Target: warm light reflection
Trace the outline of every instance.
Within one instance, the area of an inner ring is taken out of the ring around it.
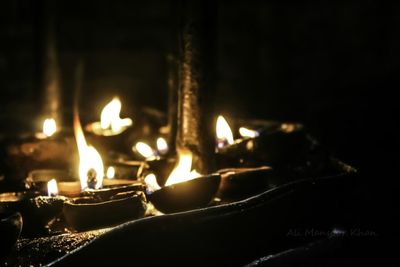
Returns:
[[[146,159],[150,159],[150,158],[154,157],[154,152],[152,148],[147,144],[143,142],[137,142],[135,146],[135,150]]]
[[[45,119],[43,125],[43,133],[48,137],[52,136],[56,131],[57,129],[56,123],[55,119],[51,118],[47,118],[49,119]]]
[[[157,179],[156,181],[156,176],[152,173],[151,173],[147,175],[146,176],[144,180],[147,186],[147,190],[150,192],[153,192],[158,190],[162,188],[158,185]]]
[[[168,151],[168,145],[165,139],[161,137],[160,136],[157,140],[157,149],[160,154],[166,154]]]
[[[216,124],[216,131],[218,148],[222,148],[223,147],[227,144],[233,144],[234,142],[233,134],[229,125],[223,116],[219,115],[221,116],[218,116]]]
[[[79,155],[79,176],[82,190],[87,189],[88,187],[88,177],[89,173],[95,177],[93,177],[94,183],[94,187],[97,189],[102,187],[102,182],[104,174],[104,168],[102,159],[100,155],[94,147],[87,144],[85,138],[78,115],[76,113],[74,116],[74,131],[78,149]]]
[[[115,176],[115,168],[113,166],[109,166],[111,167],[108,167],[106,173],[106,177],[109,179],[113,179]]]
[[[101,113],[101,127],[103,130],[110,129],[114,132],[121,132],[123,128],[132,125],[132,120],[129,118],[120,119],[120,113],[122,105],[121,102],[118,97],[114,97],[111,102],[108,103],[103,109]]]
[[[48,181],[47,186],[48,192],[48,196],[54,196],[58,195],[58,188],[57,183],[55,179],[50,179],[52,180]]]
[[[239,130],[239,132],[242,137],[253,138],[257,137],[260,134],[257,131],[249,129],[244,127],[240,127]]]
[[[194,179],[202,175],[195,170],[191,171],[192,167],[192,153],[188,150],[179,149],[177,150],[178,154],[178,162],[177,164],[171,173],[166,182],[165,186],[167,186],[178,183],[183,182]]]

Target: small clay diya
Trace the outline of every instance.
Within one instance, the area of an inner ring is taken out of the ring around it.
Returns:
[[[25,184],[27,188],[33,189],[41,193],[41,195],[47,195],[48,190],[47,187],[47,183],[52,179],[56,179],[57,182],[63,182],[72,181],[71,176],[67,171],[59,169],[38,169],[30,172],[29,172],[28,176],[25,180]]]
[[[85,190],[80,194],[84,197],[90,197],[101,201],[105,201],[120,193],[136,191],[141,191],[142,193],[145,189],[145,185],[142,182],[132,181],[127,185],[116,185],[106,186],[102,188],[93,190]]]
[[[219,168],[223,168],[227,166],[241,167],[246,166],[254,166],[260,163],[266,163],[272,165],[283,162],[292,161],[298,158],[302,158],[313,146],[312,142],[304,131],[304,127],[300,124],[290,123],[282,123],[266,130],[260,131],[258,136],[253,138],[243,138],[235,140],[235,144],[227,145],[219,149],[216,155],[217,164]]]
[[[21,214],[17,212],[18,213],[0,213],[0,235],[1,239],[0,244],[0,263],[4,260],[10,252],[12,248],[15,244],[21,233],[23,223]]]
[[[0,193],[0,212],[19,212],[22,216],[24,221],[23,234],[26,235],[32,236],[43,233],[48,222],[58,215],[62,210],[63,204],[66,199],[65,197],[58,196],[54,197],[42,196],[33,196],[33,193],[23,192],[14,193],[14,192]]]
[[[81,197],[69,200],[64,203],[63,213],[68,224],[73,228],[79,231],[114,226],[118,224],[126,222],[130,220],[136,219],[144,216],[146,209],[146,199],[143,192],[133,191],[131,192],[125,192],[117,194],[113,197],[106,201],[100,201],[93,196]]]
[[[212,174],[207,176],[203,176],[184,182],[178,183],[163,187],[158,190],[148,194],[148,198],[158,210],[164,213],[171,213],[190,210],[207,206],[214,197],[218,189],[220,183],[221,177],[219,174]]]
[[[264,191],[269,187],[269,178],[273,173],[272,168],[265,166],[260,167],[252,168],[233,168],[223,169],[218,171],[221,175],[221,182],[218,191],[217,196],[223,200],[229,199],[230,200],[238,200],[246,198]]]

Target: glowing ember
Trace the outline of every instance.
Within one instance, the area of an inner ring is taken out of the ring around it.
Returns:
[[[178,162],[174,169],[171,173],[166,182],[165,186],[166,186],[191,180],[201,176],[195,169],[191,171],[192,165],[192,153],[187,150],[179,149],[177,150],[178,154]]]
[[[138,153],[144,157],[144,158],[149,159],[153,158],[155,155],[153,149],[147,144],[143,142],[137,142],[134,148]]]
[[[147,175],[146,176],[144,180],[147,186],[147,190],[151,192],[157,191],[158,190],[162,188],[158,185],[157,179],[156,181],[156,176],[152,173],[151,173]]]
[[[120,119],[120,113],[122,105],[121,102],[118,97],[114,97],[112,101],[107,104],[103,109],[101,113],[101,128],[105,130],[106,129],[110,129],[114,132],[118,133],[122,131],[125,127],[133,125],[132,124],[132,120],[129,118]]]
[[[78,115],[74,113],[74,131],[78,149],[79,155],[79,176],[82,190],[87,189],[88,187],[97,189],[102,187],[102,182],[104,174],[104,168],[102,159],[100,155],[95,148],[87,145],[85,138]]]
[[[160,154],[166,154],[168,151],[168,145],[165,139],[161,137],[160,136],[157,140],[157,149]]]
[[[218,148],[222,148],[223,147],[227,144],[233,144],[234,142],[233,134],[229,125],[223,116],[219,115],[217,119],[216,128],[217,142]]]
[[[111,166],[107,168],[106,177],[109,179],[113,179],[115,176],[115,168]]]
[[[56,123],[55,119],[51,118],[48,118],[47,120],[46,118],[43,124],[43,133],[48,137],[52,136],[56,131],[57,129]]]
[[[48,194],[48,196],[54,196],[58,195],[58,188],[57,183],[55,179],[51,179],[47,184]]]
[[[239,132],[242,137],[253,138],[257,137],[260,134],[257,131],[249,129],[244,127],[240,127],[239,130]]]

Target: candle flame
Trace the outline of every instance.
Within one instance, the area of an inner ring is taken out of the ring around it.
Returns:
[[[233,134],[229,125],[226,120],[223,116],[219,115],[217,119],[216,126],[216,132],[218,144],[218,147],[221,148],[227,143],[228,144],[233,144],[234,142]]]
[[[106,177],[109,179],[113,179],[115,176],[115,168],[112,166],[111,166],[107,168]]]
[[[155,174],[151,173],[147,175],[146,176],[144,180],[147,186],[147,190],[150,192],[153,192],[158,190],[161,189],[161,188],[158,183],[156,179],[156,178]]]
[[[192,167],[192,153],[188,150],[183,149],[179,149],[177,150],[178,154],[178,162],[168,178],[165,185],[166,186],[191,180],[201,176],[195,169],[191,171]]]
[[[101,119],[100,123],[102,129],[110,129],[114,132],[121,132],[124,127],[131,126],[133,121],[129,118],[120,119],[120,113],[122,105],[121,102],[118,97],[114,97],[111,102],[108,103],[103,109],[101,113]]]
[[[150,159],[154,157],[155,156],[154,153],[153,149],[147,144],[143,142],[137,142],[135,146],[135,150],[146,159]]]
[[[160,154],[166,154],[168,151],[168,145],[165,139],[161,137],[160,136],[157,140],[157,149]]]
[[[239,132],[242,137],[253,138],[257,137],[260,134],[257,131],[249,129],[244,127],[240,127],[239,130]]]
[[[55,179],[51,179],[47,184],[48,194],[48,196],[54,196],[58,195],[58,188],[57,183]]]
[[[56,131],[57,129],[56,123],[55,119],[51,118],[48,118],[44,120],[43,127],[43,133],[48,137],[52,136]]]
[[[81,125],[79,118],[76,113],[74,116],[74,131],[78,149],[79,155],[79,176],[82,190],[87,189],[88,187],[88,176],[90,172],[94,177],[95,183],[94,187],[97,189],[102,187],[102,182],[104,174],[104,167],[102,159],[98,152],[93,146],[89,146],[86,141]]]

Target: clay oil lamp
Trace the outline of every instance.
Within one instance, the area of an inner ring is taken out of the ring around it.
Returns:
[[[274,174],[271,168],[266,166],[260,166],[262,167],[248,168],[232,168],[222,169],[217,172],[221,175],[221,182],[218,190],[217,197],[224,201],[229,200],[240,200],[255,195],[264,191],[270,187],[270,182],[271,178]]]
[[[103,186],[116,185],[124,185],[133,183],[137,182],[137,180],[141,175],[143,171],[147,166],[146,161],[128,160],[123,159],[119,160],[108,161],[108,166],[106,169],[105,178],[103,181]]]
[[[23,224],[22,217],[20,213],[0,213],[0,234],[1,238],[0,249],[0,262],[3,262],[8,255],[11,251],[15,244],[21,233]]]
[[[18,192],[0,193],[0,211],[7,212],[17,212],[21,214],[24,222],[23,230],[22,231],[24,235],[31,236],[46,233],[46,227],[50,221],[59,214],[61,213],[63,205],[66,199],[65,197],[57,196],[57,191],[51,191],[49,196],[38,195],[38,193],[28,192]],[[55,190],[53,187],[51,190]]]
[[[115,150],[119,150],[123,151],[126,147],[125,148],[126,143],[124,141],[128,136],[128,130],[133,124],[132,119],[128,118],[120,118],[120,114],[122,107],[121,101],[118,97],[114,97],[103,109],[100,117],[100,121],[95,122],[88,124],[85,128],[86,131],[91,134],[88,138],[90,138],[91,142],[97,147],[101,147],[105,151]]]
[[[79,197],[70,199],[64,203],[63,213],[68,225],[77,230],[83,230],[115,225],[126,221],[132,219],[144,216],[146,205],[145,195],[141,190],[145,188],[140,184],[122,185],[112,185],[107,187],[103,187],[104,175],[104,167],[102,159],[100,155],[94,147],[88,145],[82,130],[78,116],[75,113],[74,120],[74,128],[79,154],[79,175],[82,192]],[[112,172],[107,174],[111,176]]]
[[[311,149],[312,143],[309,138],[305,133],[302,125],[293,123],[284,123],[264,122],[252,123],[252,125],[244,127],[242,126],[238,128],[239,137],[235,139],[231,128],[225,119],[220,115],[217,120],[216,130],[217,158],[217,166],[224,168],[230,166],[240,167],[243,166],[253,167],[261,164],[260,163],[272,165],[302,157]]]
[[[192,155],[190,151],[180,149],[178,152],[178,160],[175,167],[169,176],[164,186],[160,187],[157,182],[156,178],[154,174],[149,174],[145,177],[145,181],[148,187],[148,198],[155,208],[164,213],[171,213],[189,210],[197,208],[201,208],[207,206],[214,197],[218,189],[221,178],[219,174],[203,175],[199,174],[196,170],[192,170]]]
[[[128,191],[126,192],[117,194],[107,200],[103,198],[99,200],[97,197],[82,197],[69,200],[65,202],[63,212],[67,222],[70,226],[79,231],[113,226],[127,221],[139,218],[144,216],[146,209],[146,199],[144,193],[139,191]]]
[[[27,173],[33,169],[52,168],[66,169],[71,163],[71,157],[65,157],[65,155],[74,153],[75,149],[73,142],[72,136],[66,128],[60,129],[58,128],[55,120],[51,118],[46,118],[43,123],[43,127],[42,131],[24,136],[18,136],[16,140],[8,140],[5,149],[5,153],[7,160],[7,175],[16,179],[19,177],[26,177]]]
[[[49,181],[54,180],[56,184],[57,188],[57,193],[60,193],[60,195],[69,196],[75,196],[79,194],[80,188],[79,182],[73,180],[69,172],[65,170],[57,169],[37,169],[29,172],[28,176],[25,181],[26,186],[31,190],[38,191],[42,195],[48,195],[48,185]]]

